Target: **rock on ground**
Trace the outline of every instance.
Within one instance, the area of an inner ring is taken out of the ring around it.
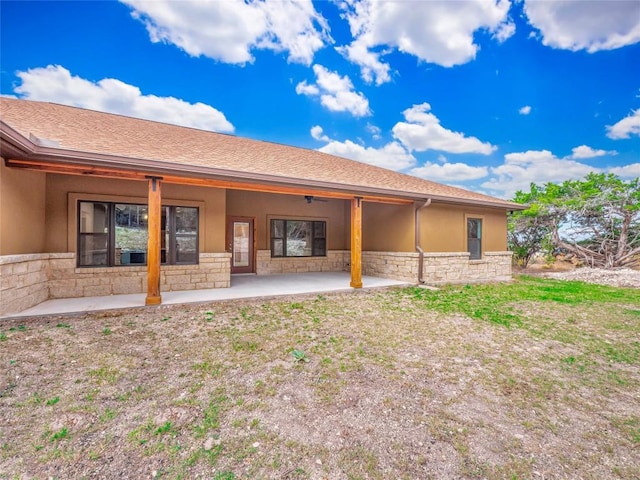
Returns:
[[[597,284],[619,287],[634,288],[640,288],[640,271],[634,270],[629,268],[607,269],[582,267],[573,270],[561,272],[551,272],[543,274],[544,277],[565,280],[574,280]]]

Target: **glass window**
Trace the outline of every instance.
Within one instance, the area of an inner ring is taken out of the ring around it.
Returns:
[[[325,231],[326,227],[326,223],[321,221],[314,221],[313,224],[313,230],[314,232],[313,237],[312,256],[326,256],[326,235]]]
[[[176,254],[175,263],[182,264],[193,264],[197,263],[198,255],[198,208],[192,207],[175,207],[175,222],[176,228],[175,233],[176,245],[175,250]]]
[[[271,247],[272,257],[293,257],[326,256],[326,222],[322,221],[290,220],[285,220],[275,219],[271,221]]]
[[[78,265],[83,266],[91,265],[94,266],[104,266],[108,265],[109,228],[110,223],[109,219],[109,204],[105,203],[80,202],[79,206]]]
[[[146,265],[147,261],[148,226],[148,205],[101,202],[89,202],[83,201],[79,203],[78,228],[78,266],[105,266]],[[198,207],[163,206],[161,224],[161,262],[169,264],[198,264]]]
[[[302,221],[286,221],[286,233],[287,231],[285,256],[290,257],[294,257],[311,256],[312,240],[312,222]]]
[[[252,223],[251,222],[237,221],[233,221],[233,254],[232,258],[233,262],[233,267],[250,267],[250,255],[251,251],[250,246],[251,233],[250,231]]]
[[[478,219],[469,218],[467,221],[467,236],[468,250],[470,254],[470,260],[480,259],[482,254],[482,247],[481,243],[482,239],[482,220]]]
[[[146,264],[146,254],[148,238],[148,209],[146,205],[114,204],[115,216],[115,265]]]
[[[273,239],[272,242],[272,256],[277,257],[283,257],[284,255],[284,239],[280,238],[281,239]]]

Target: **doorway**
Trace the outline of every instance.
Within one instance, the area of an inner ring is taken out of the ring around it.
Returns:
[[[255,273],[254,264],[255,253],[254,240],[254,219],[247,217],[227,217],[226,238],[227,252],[232,253],[231,266],[231,274],[246,273]]]

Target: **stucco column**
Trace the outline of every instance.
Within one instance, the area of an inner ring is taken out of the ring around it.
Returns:
[[[162,202],[161,193],[161,178],[157,177],[148,177],[148,235],[147,258],[147,294],[145,302],[146,305],[157,305],[161,303],[160,287],[161,241],[161,206]]]
[[[351,279],[350,286],[354,288],[362,288],[362,197],[354,197],[351,201]]]

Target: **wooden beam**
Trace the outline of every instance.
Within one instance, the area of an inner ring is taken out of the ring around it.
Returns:
[[[115,178],[144,181],[148,178],[148,174],[144,172],[137,172],[115,169],[102,168],[63,164],[26,160],[19,160],[11,159],[5,162],[7,167],[35,170],[47,173],[54,173],[72,175],[79,175],[108,178]]]
[[[358,197],[354,197],[351,201],[351,279],[350,286],[354,288],[362,288],[362,198]]]
[[[172,183],[210,187],[225,188],[235,190],[241,190],[290,195],[306,196],[310,196],[322,198],[341,199],[347,200],[353,198],[353,193],[345,193],[332,191],[294,187],[261,184],[257,184],[223,180],[190,178],[185,178],[168,176],[164,176],[165,183]],[[365,195],[361,197],[363,201],[402,205],[409,205],[415,202],[412,200],[370,195]]]
[[[187,185],[259,192],[290,195],[311,196],[323,198],[346,199],[353,199],[353,193],[330,191],[318,189],[309,189],[294,187],[205,178],[196,178],[162,174],[163,183]],[[72,175],[80,175],[107,178],[113,178],[144,181],[150,176],[158,174],[120,169],[99,167],[88,167],[79,165],[65,164],[32,160],[9,159],[6,163],[7,167],[23,168],[45,172]],[[363,195],[361,201],[402,205],[414,204],[413,200],[373,195]]]
[[[161,303],[160,287],[161,241],[161,217],[162,213],[161,206],[162,199],[161,194],[161,179],[157,177],[150,177],[148,180],[148,235],[147,258],[147,296],[145,302],[146,305],[157,305]]]

